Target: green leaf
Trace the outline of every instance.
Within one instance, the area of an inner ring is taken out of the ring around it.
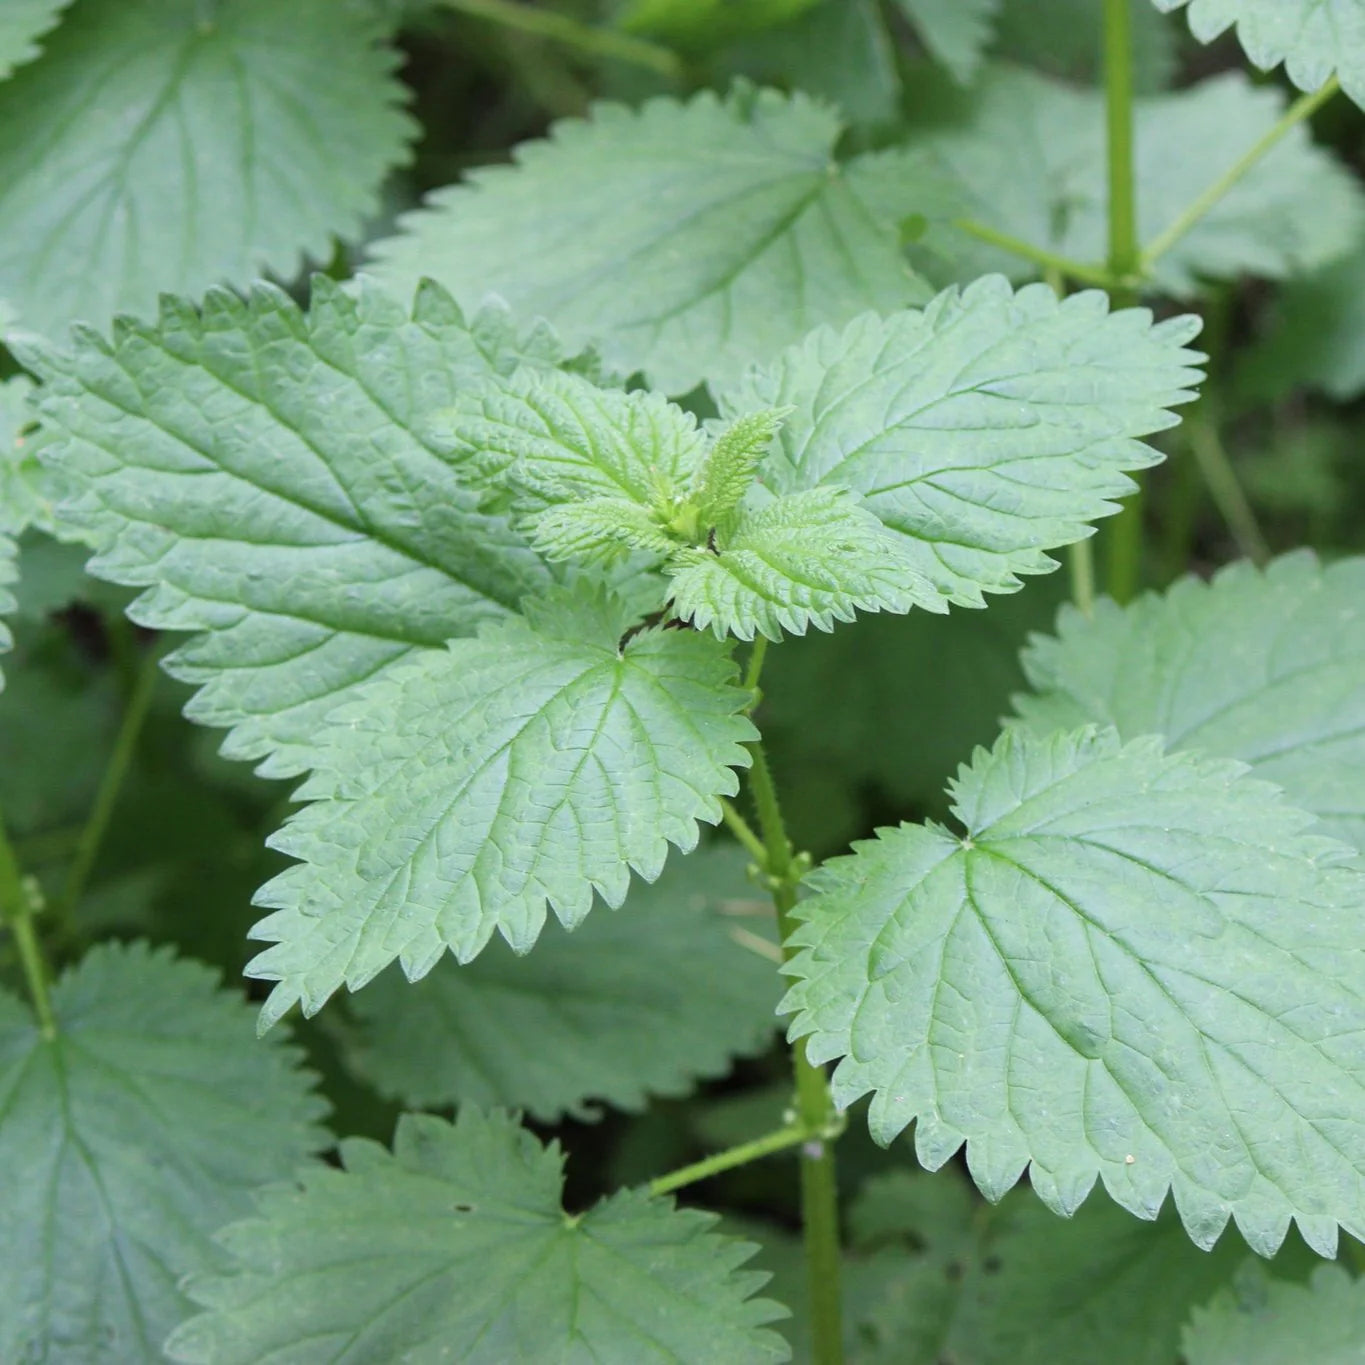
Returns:
[[[918,208],[923,191],[901,156],[871,154],[840,165],[832,156],[842,128],[834,112],[805,98],[740,87],[725,100],[705,91],[686,104],[655,98],[636,111],[613,105],[597,106],[590,120],[558,122],[549,139],[520,146],[513,166],[479,170],[464,184],[436,192],[427,206],[402,220],[405,232],[376,246],[380,274],[405,286],[430,274],[466,303],[477,304],[490,290],[505,299],[519,316],[545,315],[573,346],[597,342],[609,367],[645,372],[654,388],[677,394],[770,357],[820,323],[841,324],[869,307],[887,309],[928,296],[899,251],[898,223]]]
[[[466,322],[439,289],[424,287],[412,313],[362,281],[353,297],[320,277],[307,316],[276,288],[258,285],[246,304],[222,290],[208,294],[201,313],[178,301],[164,301],[158,326],[121,322],[111,345],[84,331],[71,352],[21,345],[24,362],[47,382],[43,418],[58,436],[40,454],[80,489],[62,519],[84,530],[99,548],[90,572],[122,584],[148,588],[130,614],[156,629],[205,631],[168,659],[171,673],[202,688],[187,712],[205,724],[234,728],[224,750],[239,758],[267,759],[261,770],[284,776],[307,767],[307,743],[327,713],[355,687],[387,667],[514,610],[523,595],[549,585],[547,569],[503,520],[476,512],[477,495],[461,485],[424,430],[432,414],[452,405],[460,389],[494,372],[509,372],[529,354],[497,314]]]
[[[1196,38],[1207,44],[1234,26],[1244,51],[1256,66],[1266,71],[1282,63],[1289,77],[1300,90],[1316,91],[1336,72],[1345,91],[1356,103],[1365,107],[1365,0],[1153,0],[1158,9],[1168,13],[1188,4],[1188,21]]]
[[[984,75],[971,100],[959,98],[938,123],[910,140],[927,164],[921,174],[942,176],[957,185],[961,201],[950,211],[1081,262],[1102,262],[1107,251],[1106,122],[1102,93],[1078,90],[1027,71],[996,66]],[[1327,152],[1314,146],[1307,128],[1296,125],[1194,228],[1161,257],[1152,270],[1152,282],[1161,292],[1187,298],[1198,291],[1200,278],[1230,279],[1246,273],[1275,278],[1312,269],[1348,252],[1358,241],[1365,222],[1362,195],[1352,178]],[[1176,220],[1193,199],[1275,125],[1284,110],[1285,98],[1273,88],[1254,88],[1242,73],[1226,73],[1176,93],[1140,99],[1136,105],[1137,186],[1142,240],[1148,244]],[[1018,277],[1037,273],[1035,267],[946,225],[935,229],[925,241],[948,259],[953,279],[968,279],[996,269]]]
[[[748,1365],[787,1359],[784,1344],[763,1325],[782,1314],[776,1304],[752,1297],[766,1277],[739,1269],[756,1248],[712,1233],[715,1217],[636,1192],[622,1192],[571,1218],[562,1210],[562,1156],[500,1113],[486,1117],[466,1108],[453,1126],[435,1117],[407,1115],[399,1121],[393,1153],[365,1140],[342,1143],[343,1170],[310,1170],[301,1187],[266,1192],[259,1217],[226,1230],[224,1240],[236,1259],[234,1274],[196,1278],[190,1292],[208,1310],[176,1332],[166,1348],[173,1359],[203,1365],[302,1365],[342,1353],[356,1365],[449,1359],[472,1365],[590,1360],[615,1365],[673,1362]]]
[[[742,415],[719,434],[700,474],[696,497],[702,525],[718,526],[738,507],[753,484],[762,459],[769,449],[787,413],[783,408]]]
[[[720,46],[749,34],[780,25],[808,11],[818,0],[629,0],[617,23],[627,31],[650,36],[687,49],[703,50]]]
[[[1104,6],[1092,0],[1004,0],[998,22],[997,55],[1035,68],[1053,76],[1088,85],[1103,85],[1102,57]],[[1133,79],[1138,94],[1156,93],[1169,87],[1177,73],[1178,54],[1175,27],[1145,0],[1130,0]]]
[[[1267,402],[1278,402],[1299,386],[1320,391],[1343,403],[1365,393],[1365,243],[1361,243],[1352,254],[1311,275],[1286,282],[1272,306],[1270,325],[1255,345],[1238,358],[1236,377],[1238,393]]]
[[[1115,727],[1125,739],[1157,733],[1171,749],[1193,750],[1248,763],[1257,776],[1279,785],[1294,804],[1319,816],[1327,832],[1365,853],[1365,558],[1346,559],[1325,568],[1307,551],[1280,558],[1263,571],[1244,562],[1228,567],[1210,583],[1187,577],[1163,595],[1148,594],[1124,609],[1103,598],[1089,622],[1075,609],[1062,608],[1055,638],[1035,637],[1024,656],[1025,671],[1038,696],[1020,695],[1014,702],[1028,729],[1038,735],[1090,721]]]
[[[692,621],[696,628],[751,641],[756,633],[779,641],[785,632],[801,636],[811,624],[831,631],[836,620],[851,621],[858,610],[903,613],[915,606],[941,611],[947,609],[905,546],[904,540],[890,531],[845,488],[819,487],[781,497],[740,512],[734,524],[717,540],[715,549],[680,551],[666,568],[671,578],[670,598],[680,618]]]
[[[1107,1200],[1089,1198],[1070,1220],[1059,1220],[1026,1189],[1013,1190],[996,1209],[974,1206],[953,1170],[936,1175],[896,1170],[866,1182],[848,1211],[855,1245],[873,1250],[883,1285],[880,1301],[865,1306],[862,1336],[874,1344],[859,1358],[863,1365],[936,1365],[947,1359],[967,1365],[1091,1365],[1108,1359],[1127,1365],[1171,1365],[1179,1353],[1181,1326],[1191,1307],[1228,1282],[1248,1253],[1239,1239],[1229,1238],[1210,1255],[1190,1244],[1176,1216],[1165,1211],[1154,1224],[1137,1221]]]
[[[165,0],[153,6],[116,0],[82,0],[49,39],[44,57],[0,87],[0,126],[24,131],[0,144],[0,295],[15,304],[26,326],[53,333],[76,317],[102,326],[118,311],[147,312],[162,290],[195,295],[220,282],[244,283],[267,271],[286,277],[296,274],[304,257],[327,260],[335,235],[354,237],[376,208],[384,173],[404,159],[413,124],[397,109],[403,90],[390,75],[397,55],[379,46],[380,24],[333,0],[237,0],[208,9],[196,0]]]
[[[17,67],[37,57],[41,50],[40,40],[57,25],[70,0],[8,0],[0,14],[0,79],[6,78]]]
[[[1365,1284],[1337,1266],[1318,1266],[1308,1284],[1279,1283],[1262,1276],[1249,1277],[1249,1283],[1222,1291],[1204,1308],[1196,1309],[1183,1337],[1183,1358],[1191,1365],[1282,1365],[1288,1361],[1311,1361],[1315,1365],[1358,1365],[1365,1336]]]
[[[802,950],[787,969],[797,980],[783,1004],[814,1063],[842,1056],[832,1087],[840,1106],[871,1090],[870,1131],[885,1144],[913,1120],[919,1159],[936,1170],[965,1143],[973,1177],[996,1200],[1028,1169],[1034,1190],[1057,1212],[1073,1213],[1099,1176],[1117,1203],[1144,1218],[1156,1217],[1169,1188],[1190,1238],[1208,1248],[1232,1216],[1254,1250],[1270,1255],[1293,1219],[1318,1253],[1332,1255],[1339,1225],[1365,1232],[1365,1041],[1358,1025],[1365,989],[1358,920],[1365,879],[1340,865],[1346,847],[1304,832],[1313,821],[1231,762],[1163,753],[1152,737],[1123,747],[1114,731],[1081,730],[1040,739],[1009,733],[962,772],[953,791],[964,838],[932,824],[889,830],[818,872],[793,943]]]
[[[724,1075],[735,1055],[752,1055],[770,1045],[776,1026],[777,977],[771,962],[737,939],[765,930],[772,920],[761,894],[744,878],[745,857],[731,846],[700,850],[669,865],[655,885],[636,884],[618,912],[594,914],[571,935],[552,925],[525,958],[496,942],[465,967],[446,960],[418,984],[407,983],[391,969],[355,998],[350,1011],[358,1020],[348,1051],[356,1070],[382,1093],[417,1108],[466,1103],[523,1109],[543,1122],[595,1116],[599,1101],[630,1110],[642,1110],[651,1095],[686,1095],[699,1079]]]
[[[1145,309],[1109,313],[1104,295],[1090,291],[1061,301],[1042,284],[1014,292],[996,276],[943,294],[924,310],[860,318],[841,333],[823,329],[723,395],[732,413],[782,405],[793,409],[761,471],[765,485],[780,495],[823,485],[847,486],[862,495],[871,511],[902,537],[909,560],[947,602],[980,606],[985,592],[1014,591],[1021,575],[1049,572],[1056,564],[1043,551],[1087,536],[1091,521],[1110,514],[1133,485],[1125,474],[1160,458],[1138,438],[1175,424],[1168,407],[1189,400],[1201,357],[1185,348],[1198,329],[1197,320],[1179,317],[1154,326]]]
[[[984,52],[991,42],[1001,0],[897,0],[933,58],[947,68],[956,80],[963,83],[971,81],[978,71]]]
[[[161,1342],[188,1310],[177,1283],[185,1273],[214,1269],[223,1261],[210,1236],[225,1222],[248,1213],[253,1191],[265,1182],[285,1179],[326,1141],[316,1122],[324,1109],[290,1047],[260,1044],[253,1036],[250,1011],[238,997],[219,990],[212,971],[144,946],[98,946],[56,985],[51,996],[59,1032],[45,1040],[26,1006],[0,993],[0,1168],[8,1173],[0,1213],[0,1358],[9,1361],[105,1362],[159,1360]]]
[[[697,844],[697,820],[720,821],[719,797],[738,790],[733,766],[749,763],[742,744],[755,736],[728,651],[720,642],[694,633],[653,628],[619,643],[632,622],[616,603],[579,591],[527,606],[529,616],[419,655],[378,680],[334,715],[315,741],[315,772],[296,795],[311,802],[272,841],[301,862],[264,887],[257,901],[276,910],[252,934],[275,945],[252,961],[247,974],[279,982],[261,1013],[266,1027],[298,1000],[310,1015],[343,983],[356,990],[397,958],[412,981],[428,973],[448,948],[468,963],[497,931],[520,953],[531,949],[544,923],[547,901],[566,928],[582,922],[597,895],[613,909],[624,901],[632,869],[649,882],[659,877],[670,842],[687,851]]]

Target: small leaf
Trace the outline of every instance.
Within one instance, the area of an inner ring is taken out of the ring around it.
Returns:
[[[222,1258],[211,1237],[226,1221],[246,1215],[261,1184],[286,1179],[327,1140],[316,1122],[325,1107],[311,1092],[312,1078],[298,1068],[296,1050],[254,1040],[250,1011],[240,998],[217,989],[211,970],[140,946],[108,944],[93,949],[51,992],[59,1034],[47,1041],[25,1006],[0,993],[0,1168],[8,1173],[0,1206],[0,1358],[8,1362],[61,1360],[66,1365],[156,1360],[167,1332],[184,1318],[188,1305],[177,1285],[183,1274],[215,1268]]]
[[[649,882],[659,877],[670,842],[686,851],[697,844],[697,820],[720,821],[719,797],[736,793],[734,767],[750,761],[742,745],[756,733],[742,712],[750,696],[734,682],[735,668],[723,644],[691,632],[648,628],[619,645],[632,620],[615,604],[581,591],[528,607],[529,618],[414,656],[410,664],[392,669],[334,715],[315,742],[315,772],[297,794],[310,802],[271,842],[300,861],[263,888],[258,903],[276,909],[252,934],[275,945],[249,964],[248,975],[279,982],[262,1011],[264,1028],[298,1000],[311,1015],[343,984],[357,990],[396,958],[414,981],[429,972],[448,948],[467,963],[499,932],[519,952],[530,950],[543,926],[548,902],[566,928],[583,921],[597,893],[609,907],[622,904],[633,870]]]
[[[1168,1189],[1195,1244],[1211,1247],[1231,1214],[1254,1251],[1273,1254],[1293,1217],[1315,1251],[1333,1254],[1338,1224],[1365,1232],[1365,968],[1358,923],[1365,878],[1340,865],[1345,846],[1303,832],[1313,822],[1234,763],[1163,753],[1153,738],[1122,747],[1115,732],[1083,730],[1037,740],[1010,732],[963,771],[953,791],[965,838],[934,825],[893,829],[819,871],[792,943],[802,950],[787,969],[797,980],[783,1003],[815,1063],[842,1056],[832,1086],[841,1106],[872,1090],[869,1122],[874,1137],[886,1143],[913,1120],[920,1161],[937,1169],[964,1143],[976,1183],[996,1200],[1029,1168],[1031,1183],[1050,1208],[1073,1213],[1099,1176],[1117,1203],[1142,1217],[1155,1218]]]
[[[392,1153],[366,1140],[342,1143],[343,1170],[309,1171],[300,1187],[266,1192],[257,1218],[229,1228],[223,1237],[236,1262],[231,1273],[199,1277],[189,1289],[207,1311],[178,1330],[166,1347],[172,1359],[197,1365],[307,1365],[340,1352],[355,1365],[447,1358],[471,1365],[594,1360],[609,1364],[755,1365],[789,1358],[784,1345],[765,1325],[783,1312],[776,1304],[752,1297],[766,1277],[739,1269],[756,1248],[712,1233],[715,1217],[625,1191],[572,1218],[561,1209],[562,1157],[504,1116],[465,1109],[454,1126],[434,1117],[407,1115],[400,1120]]]
[[[736,509],[752,485],[761,461],[771,445],[787,412],[783,409],[770,409],[740,416],[718,436],[702,470],[696,493],[696,499],[702,524],[709,527],[717,526]]]
[[[991,42],[1001,0],[898,0],[900,7],[909,19],[932,56],[950,71],[956,80],[965,84],[971,81],[979,68],[984,52]]]
[[[697,627],[750,640],[758,633],[779,641],[784,631],[799,636],[812,624],[828,632],[836,620],[851,621],[858,610],[904,613],[915,605],[942,612],[942,600],[916,567],[901,538],[892,533],[845,488],[822,487],[788,495],[742,512],[713,551],[702,549],[678,553],[666,569],[672,580],[670,597],[679,616]]]
[[[403,234],[374,247],[383,276],[408,288],[425,274],[439,279],[464,303],[476,306],[490,290],[506,300],[519,316],[546,316],[574,348],[593,341],[613,369],[645,372],[653,387],[676,395],[770,357],[820,323],[840,324],[869,308],[890,309],[928,296],[901,256],[897,224],[918,209],[925,190],[897,154],[873,154],[842,164],[832,157],[841,129],[836,114],[806,98],[741,87],[724,100],[707,91],[686,103],[654,98],[637,111],[599,105],[590,120],[556,123],[549,140],[525,144],[516,152],[516,165],[475,171],[466,184],[436,192],[427,207],[402,219]]]
[[[1337,1266],[1322,1265],[1315,1269],[1308,1284],[1276,1282],[1262,1273],[1248,1275],[1244,1284],[1223,1290],[1205,1307],[1195,1310],[1183,1336],[1183,1359],[1190,1365],[1282,1365],[1289,1361],[1311,1362],[1315,1365],[1358,1365],[1365,1333],[1365,1284]]]
[[[924,161],[920,176],[957,184],[958,202],[947,201],[946,217],[972,219],[1079,262],[1101,263],[1106,257],[1108,223],[1104,96],[1098,91],[1079,90],[1030,72],[998,65],[984,74],[969,100],[958,99],[908,144]],[[1355,247],[1365,226],[1365,200],[1351,175],[1298,124],[1154,264],[1150,280],[1158,291],[1184,298],[1196,295],[1204,278],[1231,279],[1247,273],[1275,279],[1316,268]],[[1238,71],[1206,79],[1186,90],[1137,100],[1135,109],[1136,180],[1144,246],[1154,242],[1203,190],[1275,126],[1285,111],[1285,97],[1272,87],[1256,88]],[[937,226],[926,242],[948,263],[950,279],[968,280],[997,269],[1019,279],[1037,274],[1038,268],[948,225]]]
[[[587,565],[612,563],[638,551],[655,558],[672,555],[678,543],[661,527],[657,518],[639,504],[620,498],[596,498],[585,502],[564,503],[548,508],[534,518],[530,534],[533,547],[547,559],[553,561],[577,561]]]
[[[239,0],[207,7],[198,0],[165,0],[153,6],[116,0],[81,0],[47,39],[45,55],[0,86],[0,126],[24,131],[0,143],[0,294],[15,304],[25,326],[54,333],[76,317],[102,325],[118,312],[150,310],[160,290],[194,294],[223,282],[244,283],[268,271],[287,278],[298,271],[304,255],[326,261],[335,235],[357,236],[363,218],[376,211],[383,175],[404,158],[413,125],[398,108],[403,89],[391,76],[398,55],[379,45],[380,25],[360,9],[326,0]]]
[[[1335,71],[1345,91],[1358,105],[1365,107],[1365,0],[1153,0],[1159,10],[1171,12],[1187,4],[1190,29],[1201,42],[1209,43],[1234,26],[1243,48],[1256,66],[1265,71],[1283,63],[1290,79],[1302,91],[1318,91]]]
[[[1126,475],[1160,458],[1137,439],[1175,424],[1168,407],[1189,400],[1201,356],[1185,348],[1199,327],[1191,317],[1154,324],[1145,309],[1110,313],[1105,295],[1089,291],[1061,301],[1042,284],[1015,291],[996,276],[940,295],[926,310],[860,318],[839,334],[824,328],[724,394],[726,410],[735,414],[778,405],[792,408],[760,473],[766,486],[780,495],[827,484],[852,488],[901,539],[909,560],[947,602],[982,606],[984,592],[1015,591],[1022,576],[1057,567],[1043,550],[1085,538],[1094,519],[1111,514],[1133,485]]]
[[[1016,696],[1015,705],[1029,730],[1039,735],[1089,722],[1114,726],[1125,739],[1158,733],[1171,749],[1192,750],[1249,763],[1257,776],[1278,784],[1294,804],[1319,816],[1325,831],[1365,853],[1365,559],[1352,557],[1324,568],[1308,551],[1277,559],[1263,571],[1243,562],[1222,570],[1210,584],[1186,577],[1163,595],[1148,594],[1124,609],[1102,598],[1091,621],[1069,607],[1061,610],[1056,638],[1035,637],[1022,659],[1037,696]]]
[[[715,847],[670,862],[657,884],[634,884],[619,912],[593,914],[572,935],[550,925],[532,952],[521,958],[496,941],[468,966],[445,961],[419,983],[408,983],[391,969],[355,998],[350,1011],[358,1021],[348,1051],[354,1067],[382,1093],[417,1108],[466,1103],[522,1109],[543,1122],[595,1116],[597,1102],[640,1111],[651,1095],[685,1095],[700,1078],[724,1075],[733,1057],[759,1052],[773,1041],[778,978],[771,962],[737,941],[736,934],[761,935],[772,922],[768,906],[744,875],[745,857],[734,847]]]
[[[266,759],[262,771],[285,776],[306,768],[308,743],[326,714],[358,686],[397,661],[511,613],[524,595],[549,586],[549,571],[502,519],[478,512],[475,491],[463,487],[426,435],[428,422],[466,386],[536,359],[548,346],[540,336],[522,343],[496,313],[467,321],[440,290],[424,286],[411,312],[362,280],[353,297],[319,276],[307,316],[280,290],[259,285],[246,303],[223,291],[209,293],[201,310],[166,299],[157,327],[122,321],[111,344],[83,331],[69,353],[30,343],[17,347],[25,363],[45,380],[44,422],[55,434],[39,452],[46,463],[78,487],[61,516],[96,543],[92,574],[147,590],[129,612],[139,623],[157,629],[204,631],[167,660],[168,672],[202,689],[186,710],[204,724],[234,727],[224,750],[238,758]]]

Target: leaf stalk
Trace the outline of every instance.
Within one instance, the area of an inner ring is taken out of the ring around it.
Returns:
[[[50,1042],[57,1036],[57,1027],[48,989],[49,973],[34,927],[35,893],[25,884],[4,824],[0,819],[0,917],[13,933],[26,984],[43,1037]]]
[[[972,219],[960,218],[953,221],[953,226],[965,234],[1038,265],[1045,270],[1106,290],[1115,289],[1117,281],[1106,267],[1079,262]]]
[[[802,1144],[814,1138],[824,1137],[823,1133],[813,1133],[800,1123],[789,1124],[757,1138],[715,1154],[652,1180],[649,1185],[649,1192],[654,1195],[663,1195],[765,1157]]]

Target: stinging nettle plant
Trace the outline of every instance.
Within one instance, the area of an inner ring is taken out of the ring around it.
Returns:
[[[1187,1365],[1349,1358],[1365,1325],[1365,556],[1274,556],[1219,431],[1292,345],[1295,319],[1360,302],[1331,284],[1365,248],[1359,183],[1307,127],[1334,94],[1365,106],[1365,5],[1356,0],[746,0],[631,0],[595,7],[450,0],[435,4],[28,0],[0,23],[0,104],[28,120],[0,157],[0,292],[10,308],[0,503],[10,694],[79,750],[112,753],[99,779],[12,798],[0,772],[0,904],[14,985],[0,1006],[0,1361],[261,1362],[1094,1362]],[[443,190],[294,291],[280,286],[381,210],[379,179],[410,154],[393,38],[401,26],[414,65],[477,38],[550,113],[593,78],[617,93]],[[965,633],[1035,595],[1066,547],[1071,598],[1004,668],[939,800],[903,760],[940,742],[925,695],[966,714],[951,671],[978,657],[967,633],[856,651],[901,617]],[[1282,68],[1298,99],[1232,68],[1176,88],[1180,8],[1200,43],[1232,31],[1255,66]],[[1243,275],[1284,282],[1286,319],[1239,381],[1228,376]],[[254,1015],[201,961],[235,963],[239,882],[255,887]],[[1241,559],[1199,576],[1194,522],[1201,477]],[[95,871],[137,840],[143,817],[159,850],[201,819],[205,853]],[[289,808],[192,745],[176,706],[264,778],[288,779]],[[770,1217],[783,1154],[799,1166],[799,1236]],[[1365,392],[1335,350],[1284,381]],[[73,802],[90,806],[71,847],[44,855],[44,828]],[[882,794],[845,822],[830,791]],[[1151,481],[1167,448],[1184,462],[1173,486]]]

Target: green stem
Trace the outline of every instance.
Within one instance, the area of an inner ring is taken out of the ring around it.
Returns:
[[[801,1201],[814,1365],[843,1365],[838,1196],[833,1144],[841,1118],[833,1104],[824,1070],[808,1061],[804,1040],[798,1040],[792,1047],[798,1126],[809,1135],[801,1150]],[[794,915],[803,865],[795,856],[782,816],[775,786],[762,743],[755,741],[748,746],[753,760],[748,780],[766,851],[765,867],[777,913],[784,960],[790,960],[796,950],[788,946],[797,926]]]
[[[760,867],[766,867],[767,859],[767,850],[746,820],[730,801],[721,798],[722,815],[725,825]]]
[[[648,1187],[651,1194],[662,1195],[800,1144],[813,1136],[803,1125],[789,1125],[753,1140],[721,1152],[653,1180]]]
[[[68,923],[84,891],[104,839],[151,703],[159,671],[159,659],[156,651],[150,651],[143,659],[125,709],[115,744],[101,779],[91,811],[78,841],[72,863],[55,908],[59,919]]]
[[[1190,447],[1209,492],[1234,539],[1240,553],[1258,565],[1264,565],[1270,557],[1269,549],[1255,513],[1238,479],[1220,435],[1216,422],[1205,401],[1199,403],[1186,419],[1185,428]]]
[[[651,70],[671,80],[681,80],[684,74],[683,64],[674,52],[663,46],[623,33],[582,23],[568,15],[516,0],[438,0],[447,8],[521,32],[552,40],[596,58],[612,59]]]
[[[1108,194],[1108,265],[1113,306],[1126,308],[1136,302],[1136,282],[1140,275],[1141,258],[1138,233],[1134,141],[1131,0],[1104,0],[1104,62],[1106,97]],[[1111,596],[1121,603],[1130,600],[1138,587],[1142,554],[1142,491],[1140,487],[1110,524],[1107,540],[1106,585]]]
[[[1072,596],[1075,605],[1087,619],[1093,617],[1095,598],[1094,565],[1092,540],[1086,539],[1074,543],[1070,548],[1069,556]]]
[[[964,233],[988,244],[1035,263],[1044,269],[1100,288],[1109,289],[1116,283],[1108,270],[1103,267],[1078,262],[971,219],[960,218],[953,221],[953,226]]]
[[[769,644],[767,637],[758,634],[750,653],[743,688],[757,694]]]
[[[57,1029],[48,989],[49,975],[33,925],[33,903],[29,892],[26,888],[6,830],[0,821],[0,915],[14,936],[27,986],[43,1037],[49,1041],[56,1037]]]
[[[1141,264],[1143,271],[1147,271],[1209,213],[1246,174],[1297,125],[1310,117],[1341,88],[1335,75],[1318,91],[1304,95],[1294,102],[1277,123],[1222,175],[1211,184],[1160,234],[1153,240],[1142,255]]]

